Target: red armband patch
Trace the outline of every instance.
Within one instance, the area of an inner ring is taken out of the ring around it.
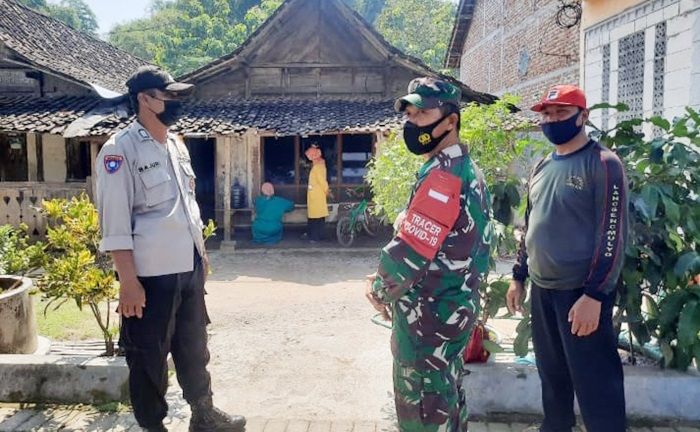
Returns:
[[[428,259],[433,259],[451,230],[459,214],[460,208],[460,194],[462,183],[460,178],[450,173],[435,169],[428,176],[419,188],[410,204],[405,218],[400,229],[398,236],[422,256]]]

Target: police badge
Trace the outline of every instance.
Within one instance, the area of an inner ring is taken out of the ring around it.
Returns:
[[[120,168],[123,162],[123,156],[119,155],[106,155],[104,158],[104,165],[107,173],[112,174],[116,173]]]

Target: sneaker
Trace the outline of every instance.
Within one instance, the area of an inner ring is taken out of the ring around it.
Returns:
[[[232,416],[209,404],[205,404],[198,407],[192,406],[192,415],[189,427],[189,432],[241,432],[245,431],[246,418],[236,415]]]

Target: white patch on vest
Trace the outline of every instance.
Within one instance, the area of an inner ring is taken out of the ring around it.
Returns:
[[[446,195],[432,189],[430,189],[428,193],[428,195],[432,198],[444,203],[447,203],[449,199],[450,198]]]

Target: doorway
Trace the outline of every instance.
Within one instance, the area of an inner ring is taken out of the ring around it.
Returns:
[[[192,166],[196,176],[196,185],[195,190],[197,201],[199,205],[203,222],[206,224],[209,219],[215,220],[215,138],[186,138],[185,142],[190,154]]]

